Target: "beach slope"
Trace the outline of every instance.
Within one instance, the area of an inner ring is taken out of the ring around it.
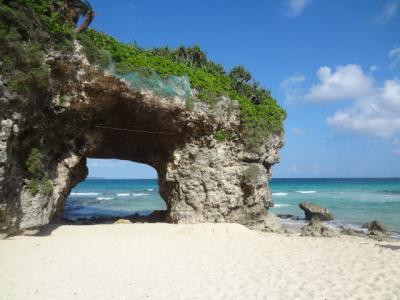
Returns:
[[[187,225],[157,224],[120,224],[114,225],[70,226],[65,225],[52,228],[40,236],[19,236],[0,241],[0,299],[143,299],[400,299],[400,243],[395,241],[381,242],[358,237],[314,238],[254,232],[238,224],[209,224]]]

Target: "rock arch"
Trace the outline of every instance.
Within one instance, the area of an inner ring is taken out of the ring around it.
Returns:
[[[167,215],[169,222],[180,223],[219,222],[235,222],[246,224],[265,218],[267,208],[272,205],[271,195],[266,184],[271,174],[271,166],[278,161],[278,150],[283,144],[283,136],[271,135],[257,152],[247,151],[240,133],[239,108],[229,99],[221,98],[213,109],[198,101],[190,108],[184,100],[177,98],[166,98],[149,91],[141,91],[130,88],[127,83],[89,65],[84,57],[77,53],[67,58],[49,54],[47,61],[51,68],[52,93],[46,96],[47,102],[41,100],[42,95],[34,95],[35,101],[13,94],[0,84],[1,100],[9,106],[2,111],[0,159],[0,232],[4,238],[7,234],[35,231],[52,220],[61,211],[71,188],[87,177],[86,158],[111,158],[129,160],[152,165],[158,172],[160,192],[168,207]],[[30,176],[26,169],[26,162],[30,152],[36,146],[42,153],[41,167],[51,185],[51,192],[45,195],[39,191],[35,195],[29,190]],[[230,131],[232,136],[230,140],[217,141],[214,132],[218,131]]]

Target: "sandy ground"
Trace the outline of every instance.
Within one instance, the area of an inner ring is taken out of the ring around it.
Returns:
[[[258,233],[236,224],[175,225],[165,224],[120,224],[116,225],[62,226],[41,236],[31,237],[14,237],[0,242],[0,299],[186,299],[400,299],[400,242],[379,242],[359,237],[315,238]]]

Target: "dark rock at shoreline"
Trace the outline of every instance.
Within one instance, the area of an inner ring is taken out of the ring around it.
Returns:
[[[299,208],[303,210],[305,213],[305,219],[311,221],[311,220],[320,221],[325,221],[334,220],[333,216],[329,210],[316,204],[309,202],[303,202],[299,204]]]
[[[326,226],[321,222],[316,220],[312,220],[314,221],[311,221],[306,225],[302,227],[301,231],[301,235],[303,236],[324,237],[337,237],[338,233],[334,230]]]
[[[121,220],[125,220],[134,223],[155,223],[166,222],[166,216],[167,212],[163,210],[154,211],[148,215],[141,215],[138,213],[131,215],[123,217],[109,216],[94,216],[90,218],[80,218],[73,220],[63,218],[62,220],[68,224],[85,225],[106,224],[110,224],[115,223]]]
[[[385,224],[382,222],[374,220],[375,221],[368,222],[363,224],[361,227],[364,228],[368,229],[370,231],[376,231],[380,232],[385,233],[387,232],[387,228]]]
[[[282,219],[290,219],[295,221],[299,221],[300,219],[300,217],[298,216],[293,215],[289,214],[278,214],[277,216]]]
[[[388,231],[386,225],[382,222],[374,220],[375,221],[368,222],[363,224],[361,227],[364,228],[368,229],[369,233],[369,236],[372,238],[380,239],[384,239],[388,237]]]

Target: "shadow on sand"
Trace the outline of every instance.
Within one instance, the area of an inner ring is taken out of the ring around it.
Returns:
[[[400,245],[378,245],[379,247],[388,249],[393,250],[400,250]]]
[[[133,223],[166,223],[166,211],[154,211],[149,214],[136,213],[132,215],[124,216],[116,217],[118,216],[96,216],[89,218],[80,218],[76,220],[72,220],[68,219],[62,217],[49,224],[42,227],[38,233],[34,234],[34,236],[44,237],[46,236],[50,236],[54,230],[61,226],[66,225],[87,225],[108,224],[112,224],[121,219],[128,220]]]

